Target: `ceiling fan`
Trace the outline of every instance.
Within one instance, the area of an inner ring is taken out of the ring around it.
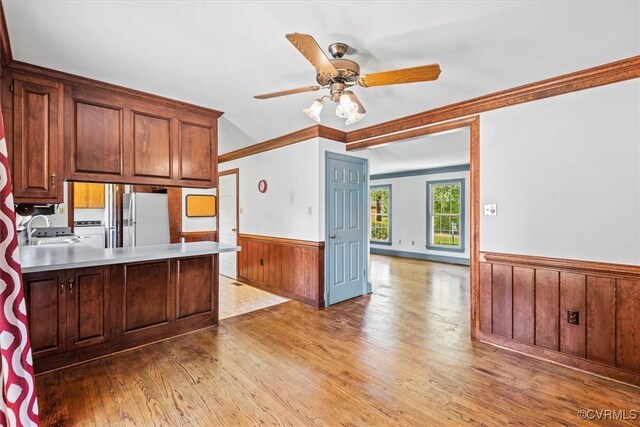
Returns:
[[[300,93],[317,91],[321,89],[329,89],[329,94],[315,100],[309,108],[302,110],[313,120],[320,122],[320,113],[323,107],[323,100],[327,98],[337,103],[336,113],[338,117],[346,119],[345,123],[349,125],[360,121],[366,112],[362,104],[352,91],[348,89],[357,84],[362,87],[369,87],[418,82],[437,80],[441,72],[439,65],[435,64],[361,75],[359,66],[356,62],[343,58],[349,47],[343,43],[332,43],[328,49],[333,59],[329,59],[324,53],[316,41],[310,34],[292,33],[285,36],[315,68],[317,72],[316,79],[318,85],[313,85],[254,96],[257,99],[267,99]]]

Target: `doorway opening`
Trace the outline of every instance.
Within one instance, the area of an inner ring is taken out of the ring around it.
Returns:
[[[238,252],[232,252],[219,254],[219,319],[222,320],[283,303],[290,300],[251,286],[238,280]],[[240,177],[239,168],[219,172],[217,230],[219,243],[237,246],[240,229]]]
[[[375,290],[376,282],[389,284],[383,273],[392,269],[394,263],[432,263],[438,272],[451,272],[460,280],[460,272],[467,271],[467,267],[447,267],[448,264],[469,265],[466,280],[455,281],[468,287],[461,295],[469,295],[471,334],[475,338],[479,325],[477,311],[479,295],[479,187],[479,116],[473,116],[399,132],[350,144],[346,152],[367,149],[371,168],[369,201],[370,243],[371,262],[369,279]],[[420,168],[415,162],[419,150],[423,150],[423,156],[433,163],[425,163]],[[384,170],[376,160],[388,160],[391,169]],[[424,279],[428,281],[436,277],[444,277],[439,273]]]

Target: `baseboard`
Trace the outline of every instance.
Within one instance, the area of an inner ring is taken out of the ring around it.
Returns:
[[[317,301],[312,299],[306,298],[296,294],[282,289],[271,287],[264,283],[253,281],[249,279],[242,277],[238,276],[238,281],[262,290],[276,295],[303,303],[319,309],[325,307],[325,301],[321,300]]]
[[[374,254],[392,256],[430,261],[469,266],[470,264],[470,259],[438,255],[418,253],[371,247],[369,253]]]
[[[485,332],[479,331],[474,338],[479,341],[541,360],[558,364],[569,368],[578,370],[583,372],[618,381],[640,387],[640,375],[636,373],[615,367],[577,357],[542,347],[529,344],[512,339]]]

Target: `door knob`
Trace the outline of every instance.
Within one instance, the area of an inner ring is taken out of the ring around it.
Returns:
[[[238,230],[236,228],[232,228],[231,230],[232,232],[236,232]]]
[[[332,239],[335,239],[336,238],[336,234],[335,233],[332,233],[328,236]]]

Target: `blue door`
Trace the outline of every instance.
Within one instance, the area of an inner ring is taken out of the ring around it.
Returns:
[[[366,216],[366,207],[367,185],[366,180],[367,160],[334,153],[326,152],[326,220],[325,235],[326,249],[326,301],[331,305],[366,293],[366,235],[367,231]]]

